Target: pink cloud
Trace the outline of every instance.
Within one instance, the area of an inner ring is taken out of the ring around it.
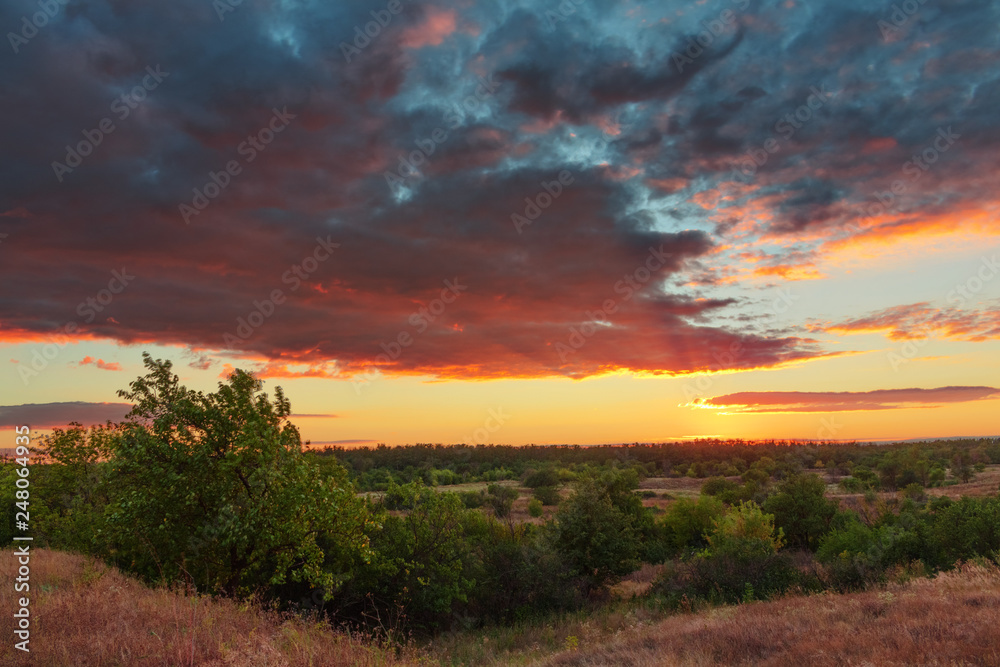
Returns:
[[[417,48],[440,45],[444,39],[455,32],[457,24],[455,11],[451,10],[445,10],[437,8],[429,8],[422,22],[405,30],[401,37],[401,44],[406,47]]]
[[[1000,389],[982,386],[949,386],[929,389],[915,388],[879,390],[864,392],[810,392],[788,391],[739,392],[707,399],[698,399],[689,406],[743,413],[766,413],[799,412],[812,413],[901,409],[919,407],[936,407],[944,404],[983,400],[1000,399]]]
[[[95,359],[90,356],[86,356],[83,360],[79,362],[78,366],[93,365],[102,370],[117,371],[121,371],[122,369],[121,365],[117,362],[106,362],[101,359]]]

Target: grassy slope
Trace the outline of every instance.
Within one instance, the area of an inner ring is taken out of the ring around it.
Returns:
[[[590,616],[577,614],[552,623],[477,631],[438,638],[431,646],[400,659],[372,645],[317,624],[291,619],[224,600],[197,598],[162,589],[150,589],[112,569],[83,557],[40,549],[32,555],[32,659],[13,649],[12,618],[16,595],[11,584],[0,586],[1,632],[8,638],[0,646],[0,665],[192,665],[203,665],[306,666],[435,664],[534,665],[566,666],[615,665],[880,665],[1000,665],[1000,567],[966,564],[956,571],[860,594],[798,597],[664,617],[643,608],[613,605]],[[11,583],[17,566],[11,550],[0,551],[0,577]]]
[[[678,615],[606,643],[588,647],[581,641],[579,650],[563,652],[542,663],[553,666],[627,665],[636,667],[670,665],[1000,665],[1000,567],[966,564],[956,571],[860,594],[791,597],[771,602],[713,609],[699,614]]]
[[[45,550],[33,551],[30,561],[31,656],[14,649],[13,618],[17,598],[23,595],[12,590],[17,565],[12,550],[0,551],[0,637],[0,665],[31,664],[49,666],[138,667],[196,665],[204,667],[225,665],[265,667],[401,665],[385,652],[319,624],[284,618],[276,614],[247,608],[228,600],[188,596],[170,590],[149,588],[114,569],[80,556]]]

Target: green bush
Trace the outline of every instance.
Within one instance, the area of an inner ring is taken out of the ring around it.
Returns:
[[[719,476],[712,477],[705,481],[701,488],[701,494],[709,496],[718,496],[726,492],[732,491],[736,489],[738,485],[724,477]]]
[[[790,546],[815,549],[820,538],[827,532],[830,522],[836,512],[837,504],[825,498],[826,485],[816,474],[790,476],[778,486],[777,492],[766,500],[763,506],[764,511],[773,515],[776,524],[783,532]]]
[[[498,484],[489,484],[487,488],[485,499],[487,504],[498,518],[505,518],[509,517],[512,509],[513,503],[518,498],[518,493],[516,489],[508,486],[502,486]]]
[[[560,480],[558,472],[554,467],[548,467],[533,471],[526,475],[524,482],[524,486],[535,489],[539,487],[554,487],[560,484]]]
[[[466,603],[475,583],[473,578],[474,558],[467,536],[469,526],[481,513],[465,509],[457,493],[437,493],[417,482],[396,488],[395,492],[404,497],[403,505],[411,509],[403,515],[394,516],[383,510],[366,526],[372,554],[369,560],[356,562],[354,578],[343,593],[339,603],[347,608],[356,607],[355,616],[405,617],[406,623],[420,629],[435,629],[445,624],[458,604]]]
[[[638,479],[634,471],[613,471],[598,476],[586,478],[578,483],[571,496],[562,502],[550,529],[555,550],[563,559],[571,575],[578,579],[586,594],[610,584],[639,567],[643,532],[652,529],[652,521],[639,499],[631,492],[637,487]]]
[[[781,530],[774,527],[773,516],[766,514],[752,501],[731,508],[722,518],[716,520],[714,528],[707,537],[708,546],[688,562],[671,565],[654,585],[653,591],[675,602],[679,596],[696,597],[715,602],[735,603],[755,599],[766,599],[785,591],[797,581],[796,571],[789,557],[779,551],[783,543]]]
[[[561,500],[561,496],[558,489],[553,486],[542,486],[534,489],[533,494],[535,499],[539,500],[543,505],[550,506],[558,505]]]
[[[541,501],[536,498],[534,498],[528,502],[528,512],[531,517],[537,518],[542,516],[543,512],[543,505]]]
[[[725,510],[723,502],[710,496],[703,495],[695,499],[680,498],[669,505],[660,522],[662,529],[662,538],[665,544],[667,556],[678,556],[708,546],[706,535],[713,530],[715,521],[724,516]]]
[[[991,556],[1000,549],[1000,498],[992,497],[978,498],[964,497],[937,512],[932,531],[932,539],[938,551],[941,566],[949,566],[958,560],[967,560],[976,556]]]

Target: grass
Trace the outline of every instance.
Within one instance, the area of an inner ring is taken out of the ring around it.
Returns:
[[[1000,568],[990,564],[967,564],[931,579],[917,579],[878,590],[846,595],[827,594],[789,597],[775,601],[712,609],[701,613],[672,616],[652,626],[623,631],[616,640],[589,645],[582,637],[576,650],[566,650],[537,663],[553,667],[626,666],[777,665],[1000,665],[1000,645],[996,628],[1000,627]]]
[[[305,620],[226,600],[148,587],[90,558],[40,549],[31,554],[31,659],[13,648],[13,639],[0,644],[0,663],[75,666],[272,666],[525,665],[555,667],[697,665],[973,665],[1000,664],[1000,568],[990,563],[967,564],[931,579],[918,578],[859,594],[792,596],[773,601],[704,609],[695,613],[670,614],[639,598],[613,600],[598,608],[534,622],[441,635],[425,646],[405,648],[399,656],[366,638],[347,635],[319,622]],[[16,593],[11,585],[0,587],[6,637],[11,638]],[[639,593],[656,572],[643,569],[621,584],[620,596]],[[0,574],[12,582],[17,565],[12,551],[0,551]]]
[[[30,561],[31,652],[30,656],[13,648],[13,613],[19,593],[14,592],[12,583],[18,566],[12,550],[0,551],[0,605],[4,620],[0,631],[7,640],[0,644],[0,665],[23,664],[100,667],[123,666],[137,667],[198,665],[204,667],[239,666],[272,667],[412,665],[368,641],[338,632],[319,622],[311,622],[223,599],[189,595],[163,588],[151,589],[122,573],[89,558],[48,550],[32,551]]]

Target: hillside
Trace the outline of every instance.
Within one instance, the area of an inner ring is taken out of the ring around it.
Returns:
[[[1000,664],[1000,567],[968,563],[951,572],[859,594],[802,596],[639,621],[628,615],[558,622],[553,625],[462,634],[420,650],[408,650],[404,658],[329,628],[217,599],[192,597],[161,589],[151,589],[88,558],[40,549],[31,556],[32,605],[31,663],[13,649],[11,641],[0,647],[0,663],[111,667],[119,665],[305,666],[443,664],[583,666],[742,665],[825,665]],[[15,577],[16,562],[10,550],[0,553],[0,572],[9,582]],[[0,603],[7,610],[16,608],[12,586],[0,588]]]
[[[0,608],[4,609],[3,635],[9,639],[0,645],[0,665],[26,664],[73,667],[178,667],[192,664],[202,667],[243,666],[266,667],[337,667],[400,664],[389,653],[316,623],[309,623],[241,605],[228,599],[188,596],[166,589],[150,589],[134,579],[87,557],[40,549],[30,555],[31,656],[13,648],[12,612],[21,593],[15,593],[11,584],[0,587]],[[18,566],[12,550],[0,551],[0,575],[6,583],[14,580]]]
[[[579,650],[560,653],[542,664],[561,667],[696,665],[999,665],[1000,657],[1000,570],[995,566],[967,564],[931,579],[916,579],[901,585],[889,585],[885,590],[843,595],[827,594],[712,609],[698,614],[678,615],[613,640],[588,647],[581,636]]]

